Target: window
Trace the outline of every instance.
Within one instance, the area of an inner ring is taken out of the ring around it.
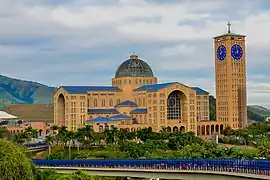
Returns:
[[[109,106],[112,107],[113,105],[113,99],[110,99]]]
[[[94,99],[94,107],[97,107],[97,99]]]
[[[102,101],[102,107],[106,107],[106,102],[104,98]]]
[[[117,104],[120,104],[120,99],[118,99],[117,102]]]
[[[181,105],[180,92],[178,91],[173,91],[173,92],[169,94],[169,96],[167,100],[167,119],[172,120],[177,119],[175,120],[181,119]]]
[[[148,116],[144,115],[144,119],[143,124],[147,124],[147,117]]]

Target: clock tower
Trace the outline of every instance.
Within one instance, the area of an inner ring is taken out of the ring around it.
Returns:
[[[247,106],[246,83],[246,60],[245,35],[236,34],[231,32],[231,25],[229,21],[228,26],[228,32],[225,34],[215,37],[214,36],[215,58],[215,70],[216,92],[216,120],[223,123],[226,127],[229,126],[233,129],[244,128],[247,124]]]

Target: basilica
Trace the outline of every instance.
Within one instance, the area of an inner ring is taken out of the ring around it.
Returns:
[[[95,131],[101,131],[114,127],[126,129],[131,131],[135,131],[142,128],[150,128],[154,131],[158,131],[164,128],[170,131],[192,131],[197,134],[197,128],[201,122],[209,122],[209,93],[198,87],[190,87],[177,82],[170,82],[159,84],[150,66],[144,61],[140,59],[136,54],[132,54],[129,59],[123,62],[118,68],[112,81],[112,86],[63,86],[58,89],[54,96],[54,118],[55,124],[67,126],[69,130],[75,130],[87,124],[92,125]],[[215,122],[214,132],[217,124],[219,131],[219,124]]]
[[[245,36],[233,33],[228,25],[228,33],[214,37],[215,56],[216,102],[216,120],[209,120],[209,93],[199,87],[191,87],[178,82],[159,83],[150,66],[134,53],[118,67],[110,86],[60,86],[53,96],[54,106],[54,123],[59,126],[63,125],[74,131],[86,125],[92,126],[95,131],[99,132],[116,127],[120,129],[125,129],[129,131],[136,131],[143,128],[149,128],[155,131],[165,130],[170,131],[193,132],[198,135],[203,136],[219,134],[227,127],[235,129],[242,128],[247,125],[246,84],[246,67],[245,44]]]

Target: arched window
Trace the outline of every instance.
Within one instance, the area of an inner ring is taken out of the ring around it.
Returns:
[[[138,101],[138,105],[141,106],[141,99],[139,97]]]
[[[87,99],[87,108],[91,107],[90,106],[90,101],[91,100]]]
[[[102,107],[105,107],[106,105],[105,99],[103,99],[102,102]]]
[[[178,91],[174,91],[170,93],[167,100],[167,119],[172,120],[177,120],[181,119],[181,104],[180,93],[182,92]]]
[[[97,99],[94,99],[94,107],[97,107]]]
[[[120,104],[120,99],[118,99],[117,102],[117,104]]]
[[[113,105],[113,99],[110,99],[109,106],[112,107]]]

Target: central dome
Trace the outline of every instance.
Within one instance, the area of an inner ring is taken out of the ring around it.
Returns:
[[[120,65],[117,70],[115,76],[115,78],[124,77],[153,77],[153,72],[151,68],[147,63],[140,59],[137,58],[139,57],[135,54],[134,54],[129,57],[131,58],[127,60]]]

